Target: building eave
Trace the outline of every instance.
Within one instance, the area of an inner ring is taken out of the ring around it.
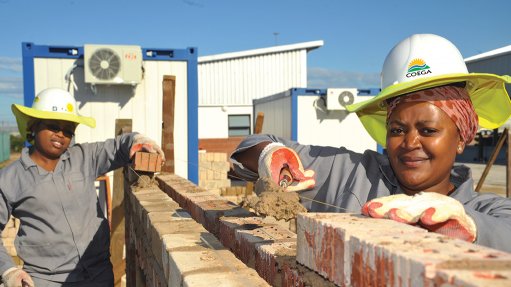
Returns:
[[[236,52],[219,54],[206,56],[198,57],[198,63],[203,63],[238,58],[250,57],[257,56],[267,54],[279,53],[297,50],[307,50],[307,52],[318,48],[324,45],[324,40],[313,41],[300,43],[263,48]]]

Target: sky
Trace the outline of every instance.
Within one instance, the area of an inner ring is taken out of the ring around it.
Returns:
[[[199,56],[204,56],[320,40],[324,40],[324,46],[308,53],[308,87],[317,88],[342,87],[379,88],[379,73],[386,55],[395,44],[414,33],[433,33],[447,38],[457,46],[465,58],[511,44],[511,16],[511,0],[432,0],[426,1],[392,0],[269,0],[246,1],[242,0],[159,0],[155,1],[113,0],[0,0],[0,126],[15,122],[10,107],[12,103],[23,104],[23,83],[21,57],[21,42],[31,42],[41,45],[81,46],[85,44],[104,44],[137,45],[147,48],[182,49],[189,47],[197,47]]]

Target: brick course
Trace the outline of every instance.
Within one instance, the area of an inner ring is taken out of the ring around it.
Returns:
[[[443,236],[439,234],[427,232],[423,229],[389,220],[375,219],[353,214],[325,213],[311,213],[298,215],[297,261],[322,275],[340,286],[435,286],[435,280],[449,282],[455,273],[449,273],[448,270],[467,271],[469,275],[483,270],[498,272],[511,270],[511,254]],[[487,281],[488,285],[476,285],[479,286],[492,286],[493,282]],[[456,280],[462,282],[465,278],[458,276]],[[511,285],[511,277],[506,283]]]

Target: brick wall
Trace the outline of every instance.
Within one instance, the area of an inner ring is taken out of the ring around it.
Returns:
[[[157,186],[152,186],[141,188],[133,186],[127,194],[125,205],[126,209],[126,280],[127,286],[264,286],[269,286],[253,269],[248,267],[223,246],[216,237],[193,219],[189,212],[183,209],[179,205]],[[181,178],[176,177],[174,183],[181,188],[192,188],[200,194],[202,190]]]
[[[335,286],[330,282],[315,272],[300,265],[296,262],[296,234],[291,232],[283,224],[270,219],[257,217],[246,210],[216,194],[199,187],[188,181],[175,175],[166,174],[155,177],[160,189],[170,196],[181,207],[188,212],[193,219],[218,239],[221,244],[247,266],[252,269],[271,286]]]
[[[511,254],[454,239],[416,227],[389,220],[367,218],[361,215],[333,213],[310,213],[298,215],[297,222],[298,251],[296,260],[340,286],[511,286]]]
[[[211,191],[215,191],[220,193],[223,188],[229,187],[231,183],[227,176],[227,174],[230,168],[230,164],[228,161],[226,153],[212,152],[199,152],[199,186]]]
[[[300,215],[297,220],[297,235],[284,226],[268,219],[257,217],[215,193],[211,192],[175,175],[162,174],[157,176],[155,186],[140,188],[133,186],[127,197],[127,286],[215,286],[221,283],[225,286],[445,286],[511,286],[511,254],[449,238],[414,227],[387,220],[373,219],[351,214],[310,213]]]

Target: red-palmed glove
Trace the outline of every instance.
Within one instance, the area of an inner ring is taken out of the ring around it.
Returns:
[[[271,178],[275,183],[282,186],[281,182],[285,181],[285,186],[283,186],[286,191],[301,191],[311,189],[315,186],[315,181],[314,177],[315,173],[313,170],[304,170],[302,163],[295,151],[286,147],[280,143],[269,143],[263,150],[260,155],[258,162],[258,173],[260,178],[265,177]]]
[[[158,144],[156,144],[156,142],[150,138],[146,136],[141,134],[136,134],[134,138],[130,151],[130,159],[136,152],[140,151],[144,151],[152,153],[158,153],[162,158],[162,165],[165,160],[165,156],[162,150]]]
[[[32,279],[28,273],[19,268],[14,267],[5,271],[2,275],[3,286],[6,287],[34,287],[34,283]]]
[[[421,192],[413,196],[410,196],[402,194],[373,199],[365,204],[362,209],[362,214],[376,218],[388,218],[400,222],[411,224],[417,224],[428,230],[456,238],[471,242],[475,242],[477,231],[474,220],[466,213],[462,204],[455,199],[448,196],[432,192]]]

